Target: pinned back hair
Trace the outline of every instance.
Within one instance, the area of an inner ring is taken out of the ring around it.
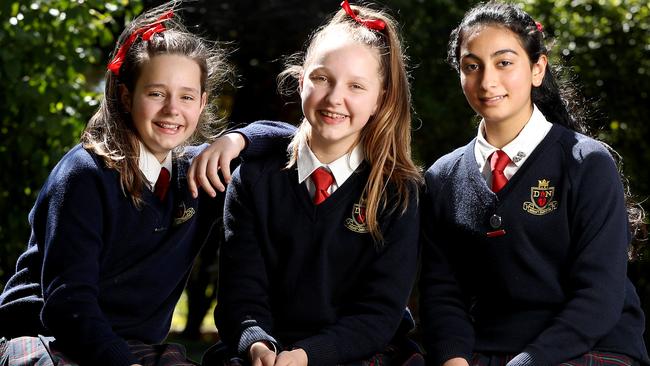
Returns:
[[[377,51],[380,59],[379,70],[383,92],[376,113],[362,129],[360,138],[366,160],[370,166],[370,175],[362,198],[366,206],[366,224],[376,243],[382,243],[383,239],[378,223],[378,212],[385,209],[398,209],[405,210],[411,194],[417,194],[417,187],[422,183],[421,169],[415,165],[411,158],[411,99],[410,86],[406,69],[406,57],[403,51],[396,21],[385,12],[364,6],[350,6],[356,17],[352,18],[344,9],[339,10],[325,25],[315,31],[310,38],[305,53],[294,55],[287,64],[287,68],[278,77],[280,91],[294,92],[299,88],[294,84],[289,85],[289,81],[298,81],[311,62],[322,43],[327,41],[332,34],[348,36],[350,41]],[[290,147],[290,160],[287,166],[291,167],[296,163],[299,145],[307,142],[310,131],[309,122],[304,119]],[[388,185],[397,192],[395,207],[387,207],[387,189]],[[383,30],[369,25],[363,20],[376,24],[383,23]]]
[[[448,63],[458,72],[460,59],[460,48],[463,42],[476,27],[487,26],[498,26],[508,29],[517,36],[531,63],[536,63],[542,55],[549,56],[551,43],[547,41],[543,27],[528,14],[515,4],[492,1],[479,4],[467,12],[458,27],[453,30],[450,36],[447,58]],[[552,66],[549,60],[541,85],[532,90],[532,100],[550,122],[560,124],[570,129],[583,133],[587,133],[587,118],[584,108],[584,101],[577,92],[561,66]]]
[[[190,141],[205,140],[212,135],[213,125],[219,121],[215,116],[215,106],[211,101],[211,95],[222,82],[232,75],[232,70],[225,61],[226,53],[215,44],[189,32],[183,25],[176,15],[164,21],[164,29],[156,33],[148,40],[139,35],[127,50],[117,72],[106,71],[104,97],[98,109],[87,125],[81,139],[84,147],[102,157],[108,167],[116,169],[120,174],[120,182],[125,193],[131,196],[134,203],[139,207],[145,179],[138,166],[139,152],[138,134],[130,115],[120,99],[120,87],[124,86],[132,93],[142,69],[150,58],[159,55],[180,55],[192,59],[199,65],[201,72],[201,93],[206,92],[208,101],[200,117],[197,129]],[[117,56],[120,48],[126,48],[125,43],[133,33],[157,23],[168,13],[174,11],[179,2],[170,2],[145,12],[128,24],[121,34],[113,52],[113,57]]]
[[[458,27],[451,32],[448,48],[447,62],[459,73],[460,53],[460,48],[463,42],[477,27],[486,26],[494,26],[503,27],[513,32],[517,36],[531,63],[536,63],[541,55],[549,56],[550,46],[542,26],[523,10],[515,4],[491,1],[478,4],[467,12]],[[549,122],[559,124],[578,132],[589,135],[588,125],[587,104],[585,100],[577,91],[568,72],[560,64],[550,65],[550,58],[541,86],[533,88],[531,98]],[[642,207],[632,199],[627,179],[622,172],[622,159],[616,151],[605,143],[601,142],[610,152],[617,164],[624,187],[627,205],[628,219],[634,239],[630,251],[630,257],[635,258],[640,251],[640,246],[647,237],[647,232],[644,220],[645,216]]]

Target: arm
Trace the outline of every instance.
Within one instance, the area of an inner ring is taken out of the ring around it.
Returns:
[[[270,334],[272,327],[272,317],[268,295],[269,287],[264,260],[256,236],[256,220],[252,211],[251,195],[246,180],[242,175],[242,165],[234,171],[232,182],[227,189],[224,210],[225,241],[220,250],[220,270],[217,303],[215,311],[215,321],[222,340],[233,350],[243,355],[252,350],[251,346],[260,341],[267,341],[277,347],[277,342]],[[253,357],[260,354],[248,354]]]
[[[622,313],[625,291],[629,234],[623,189],[615,164],[607,152],[602,148],[582,154],[586,157],[576,165],[569,165],[573,185],[566,200],[574,216],[571,225],[572,247],[575,248],[573,260],[566,272],[568,276],[565,285],[569,297],[564,307],[557,315],[552,323],[516,357],[508,365],[558,364],[591,351],[595,344],[616,325]]]
[[[75,163],[65,159],[65,164],[59,164],[48,180],[44,189],[46,193],[35,210],[32,225],[34,239],[43,244],[42,286],[45,303],[42,313],[42,321],[61,344],[63,349],[74,358],[90,364],[130,365],[138,363],[124,340],[114,333],[99,304],[98,283],[100,268],[100,257],[104,244],[102,239],[104,204],[101,199],[101,185],[98,171],[85,167],[80,168]]]
[[[262,156],[271,151],[286,147],[286,141],[292,137],[296,130],[294,126],[283,122],[259,121],[232,131],[219,137],[194,159],[188,171],[188,184],[194,198],[198,197],[198,186],[202,187],[212,198],[216,195],[215,188],[223,193],[225,188],[217,172],[221,169],[225,184],[231,181],[230,170],[230,162],[242,153],[242,157],[253,157]]]
[[[421,213],[422,217],[420,238],[422,247],[422,262],[419,281],[420,297],[419,307],[421,324],[423,336],[423,346],[427,354],[427,363],[434,365],[453,365],[457,362],[467,362],[471,357],[474,345],[474,331],[461,288],[454,274],[454,267],[450,246],[455,244],[449,225],[445,224],[440,209],[436,209],[436,198],[442,182],[436,179],[432,168],[425,175],[426,189],[421,199]]]
[[[376,251],[374,262],[364,269],[364,277],[357,280],[362,284],[355,290],[355,295],[340,309],[337,321],[331,325],[323,328],[312,336],[296,342],[293,346],[303,349],[307,355],[310,365],[328,365],[359,361],[383,350],[395,333],[402,317],[415,277],[417,265],[419,219],[416,190],[412,190],[408,207],[404,214],[398,209],[382,220],[382,232],[385,240],[383,248],[379,249],[369,246],[368,250]]]

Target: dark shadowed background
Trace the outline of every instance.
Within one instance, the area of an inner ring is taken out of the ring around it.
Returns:
[[[156,5],[161,1],[33,0],[29,1],[3,1],[0,7],[0,164],[0,290],[13,271],[16,259],[25,246],[29,235],[27,215],[49,171],[62,155],[76,143],[86,122],[99,103],[101,82],[110,51],[125,22],[146,8]],[[650,85],[650,8],[646,0],[520,0],[520,4],[535,17],[556,40],[553,57],[572,67],[586,97],[594,103],[592,133],[610,144],[621,154],[632,191],[645,209],[650,191],[649,93]],[[235,88],[225,89],[218,103],[233,126],[264,118],[297,123],[302,116],[297,98],[280,97],[276,91],[275,77],[282,69],[283,56],[302,50],[309,33],[338,8],[339,0],[230,0],[228,1],[187,1],[181,14],[188,25],[207,38],[230,43],[231,60],[240,76]],[[414,106],[413,149],[417,160],[424,168],[446,152],[467,142],[476,132],[476,121],[461,92],[458,76],[444,61],[449,33],[474,1],[428,0],[387,0],[374,3],[389,10],[400,22],[410,61]],[[200,325],[213,299],[217,269],[215,264],[218,242],[215,238],[200,256],[183,304],[187,321],[183,335],[187,340],[201,338]],[[650,265],[646,248],[641,259],[631,264],[629,273],[636,285],[647,313],[650,308]]]

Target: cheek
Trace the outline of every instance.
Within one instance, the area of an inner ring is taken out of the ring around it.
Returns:
[[[308,109],[313,108],[314,105],[317,98],[317,94],[315,90],[312,85],[305,83],[302,89],[300,94],[302,107],[304,113]]]

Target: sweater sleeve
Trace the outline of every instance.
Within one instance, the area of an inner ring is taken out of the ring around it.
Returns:
[[[248,186],[243,183],[241,166],[233,172],[232,180],[227,189],[224,211],[225,241],[220,250],[219,266],[220,270],[217,304],[215,311],[215,322],[222,340],[230,349],[243,355],[254,342],[264,340],[276,343],[274,338],[270,336],[273,325],[268,293],[269,283],[267,276],[265,262],[256,238],[255,224],[256,220],[252,213],[251,193],[247,192]]]
[[[66,352],[82,362],[97,365],[130,365],[136,362],[125,341],[114,333],[98,302],[98,283],[100,267],[100,258],[103,247],[102,236],[102,225],[104,218],[102,184],[99,169],[86,166],[75,161],[66,160],[59,164],[59,168],[53,171],[44,188],[45,194],[37,201],[32,224],[33,234],[43,245],[42,285],[44,301],[42,316],[43,323],[53,334]]]
[[[625,295],[625,285],[627,266],[627,251],[630,238],[629,233],[623,188],[614,161],[606,150],[596,142],[586,146],[599,145],[590,150],[574,148],[572,161],[578,165],[570,165],[570,173],[572,177],[571,202],[566,202],[573,213],[571,228],[572,245],[574,249],[573,259],[567,271],[566,289],[569,297],[563,308],[545,330],[524,349],[522,353],[510,362],[507,366],[558,364],[589,352],[599,340],[616,325],[622,312]]]
[[[241,128],[234,129],[233,131],[242,134],[248,143],[246,149],[242,152],[242,156],[250,158],[261,157],[271,152],[281,149],[286,149],[287,143],[293,136],[296,131],[296,127],[288,123],[271,121],[257,121]]]
[[[423,346],[426,352],[427,364],[440,365],[451,358],[460,357],[470,360],[474,345],[474,331],[461,288],[455,275],[454,264],[451,258],[451,246],[456,244],[449,233],[448,226],[444,224],[444,219],[436,208],[441,204],[436,202],[441,184],[432,167],[425,175],[426,188],[421,200],[421,213],[422,217],[420,238],[422,247],[422,263],[419,281],[420,298],[419,305],[420,318],[423,336]]]
[[[392,213],[388,225],[383,226],[384,245],[373,262],[364,272],[363,285],[358,288],[356,295],[343,309],[339,317],[335,323],[320,330],[317,334],[296,342],[293,346],[304,349],[307,354],[310,365],[322,365],[343,364],[364,359],[371,356],[384,348],[395,334],[403,314],[416,275],[417,265],[419,222],[418,197],[415,189],[410,193],[410,201],[403,215],[399,209]]]

